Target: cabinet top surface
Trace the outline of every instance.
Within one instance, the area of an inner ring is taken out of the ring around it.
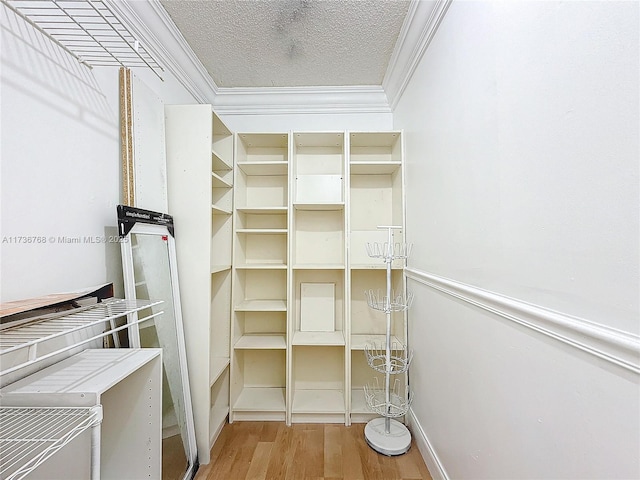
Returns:
[[[161,355],[161,349],[147,348],[143,349],[89,349],[39,371],[5,387],[0,390],[0,398],[9,396],[13,394],[25,394],[42,393],[46,394],[77,393],[102,393],[148,362]]]

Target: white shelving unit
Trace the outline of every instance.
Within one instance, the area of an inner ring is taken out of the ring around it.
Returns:
[[[365,353],[365,347],[370,344],[384,345],[386,341],[386,318],[368,307],[365,292],[370,290],[385,292],[387,283],[386,264],[368,256],[366,244],[387,242],[387,232],[377,228],[380,224],[401,226],[405,225],[405,215],[402,131],[382,132],[349,132],[348,138],[349,158],[349,197],[348,208],[349,256],[348,281],[350,296],[348,305],[350,322],[349,354],[350,408],[352,422],[367,422],[376,417],[365,401],[364,387],[375,380],[384,386],[384,375],[373,370],[374,380]],[[406,342],[406,315],[402,312],[391,312],[390,343],[401,348]],[[404,291],[403,259],[391,261],[391,286],[394,291]],[[401,243],[404,237],[403,228],[393,231],[393,241]],[[401,389],[406,386],[405,376],[399,378]]]
[[[165,121],[169,209],[175,224],[178,273],[181,290],[184,329],[199,460],[203,465],[209,463],[211,448],[229,413],[229,393],[230,325],[231,305],[234,190],[234,145],[233,134],[213,111],[211,105],[167,105],[165,109]]]
[[[345,303],[347,288],[345,276],[347,258],[346,231],[347,153],[345,132],[292,132],[292,166],[290,218],[291,241],[290,256],[292,267],[290,285],[289,354],[287,372],[289,380],[288,398],[290,406],[287,422],[349,422],[346,391],[347,379],[345,366],[348,331],[347,311]]]
[[[236,153],[234,243],[231,386],[231,420],[285,420],[287,408],[285,395],[286,387],[287,329],[289,263],[288,259],[289,239],[289,135],[285,133],[238,133],[236,137]]]
[[[212,278],[221,278],[217,296],[226,298],[230,289],[232,297],[228,314],[229,334],[222,325],[214,329],[223,338],[229,335],[230,365],[228,371],[213,359],[208,370],[229,379],[229,420],[284,420],[289,424],[297,422],[365,422],[376,416],[366,405],[363,388],[371,379],[371,370],[366,360],[365,347],[369,342],[383,342],[386,323],[368,309],[364,291],[373,288],[385,289],[385,265],[366,256],[366,244],[387,241],[377,227],[379,223],[404,226],[403,132],[292,132],[236,132],[233,180],[221,174],[227,185],[220,184],[218,210],[233,227],[233,232],[217,250],[231,253],[228,262],[215,261]],[[184,216],[195,218],[200,187],[197,179],[172,186],[171,169],[184,169],[206,154],[193,151],[199,137],[207,133],[210,111],[198,115],[202,126],[195,127],[195,115],[183,113],[174,122],[184,124],[182,152],[168,147],[169,166],[170,206],[186,201],[182,215],[172,209],[179,237],[189,236],[190,264],[179,258],[181,266],[195,276],[203,248],[195,236],[202,223],[189,234],[179,223]],[[406,321],[403,313],[393,312],[392,344],[406,344]],[[402,290],[404,261],[397,259],[391,264],[393,289]],[[191,290],[194,300],[185,299],[184,304],[197,303],[198,291],[206,281],[201,274]],[[207,348],[192,348],[203,339],[187,340],[187,349],[201,359]],[[167,138],[176,136],[173,121],[167,123]],[[394,232],[394,242],[403,242],[404,229]],[[233,203],[229,205],[226,199],[233,183]],[[182,113],[193,107],[174,107]],[[408,382],[403,377],[401,388]]]
[[[161,349],[88,349],[6,386],[0,390],[2,402],[0,433],[2,440],[2,478],[22,478],[27,474],[29,479],[48,478],[161,478],[161,396],[162,370]]]

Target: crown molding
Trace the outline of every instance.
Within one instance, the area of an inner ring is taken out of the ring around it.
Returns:
[[[448,9],[453,0],[412,0],[404,23],[402,27],[382,83],[383,88],[388,97],[390,108],[393,111],[415,71],[423,55],[427,49]]]
[[[268,87],[252,88],[246,87],[218,88],[214,104],[214,108],[217,113],[238,115],[309,114],[329,113],[333,114],[356,113],[391,113],[385,92],[381,86],[341,86],[337,87]]]
[[[163,67],[174,76],[179,83],[200,103],[213,104],[218,88],[204,67],[158,0],[138,1],[134,0],[107,0],[108,5],[118,17],[121,22],[125,25]]]

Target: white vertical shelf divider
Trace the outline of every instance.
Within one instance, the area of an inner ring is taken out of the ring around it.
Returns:
[[[233,196],[234,150],[233,134],[213,110],[211,105],[166,105],[165,119],[169,212],[174,218],[176,230],[176,244],[178,272],[181,290],[184,329],[199,460],[201,464],[209,463],[211,449],[229,414],[230,326],[232,281]]]

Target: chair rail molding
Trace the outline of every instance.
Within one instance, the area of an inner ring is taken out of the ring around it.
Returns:
[[[640,336],[595,323],[585,319],[575,317],[528,303],[433,274],[406,267],[405,274],[407,278],[428,286],[433,289],[444,293],[541,333],[624,368],[636,374],[640,374]]]

